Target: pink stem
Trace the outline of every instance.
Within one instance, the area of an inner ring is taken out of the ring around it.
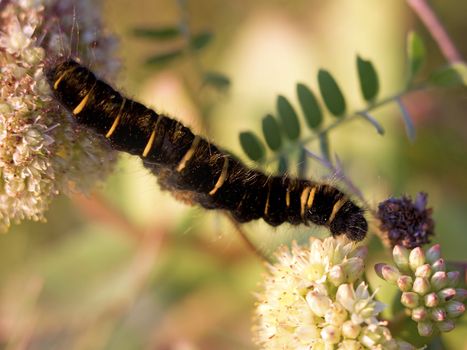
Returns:
[[[425,0],[407,0],[408,3],[422,21],[431,34],[447,61],[452,64],[458,62],[463,61],[463,58],[455,46],[438,18],[429,5]]]

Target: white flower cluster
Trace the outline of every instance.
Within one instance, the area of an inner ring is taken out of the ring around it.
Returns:
[[[312,237],[309,246],[303,247],[294,244],[291,250],[283,247],[277,254],[278,262],[269,266],[269,273],[264,282],[264,291],[258,296],[255,331],[257,344],[263,349],[325,350],[390,349],[415,349],[409,344],[393,339],[389,330],[376,318],[384,306],[368,293],[368,286],[362,280],[367,249],[344,239],[340,240],[330,237],[323,241]]]
[[[77,129],[53,99],[44,76],[44,66],[60,56],[71,52],[74,15],[80,18],[80,37],[75,36],[79,57],[92,57],[93,65],[104,74],[114,73],[117,64],[111,54],[115,46],[112,38],[103,34],[97,4],[90,0],[11,0],[0,2],[0,231],[6,231],[11,221],[18,222],[24,219],[42,220],[52,198],[58,194],[71,188],[88,189],[112,169],[114,154],[97,138]]]

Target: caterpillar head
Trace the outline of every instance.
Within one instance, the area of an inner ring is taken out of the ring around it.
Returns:
[[[330,225],[330,231],[334,236],[344,234],[350,239],[354,241],[360,241],[364,239],[368,230],[368,225],[367,221],[364,216],[364,211],[360,207],[356,206],[353,202],[349,200],[342,206],[336,214]]]

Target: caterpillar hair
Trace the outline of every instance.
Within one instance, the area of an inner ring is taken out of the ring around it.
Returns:
[[[192,132],[178,121],[157,113],[141,104],[124,97],[105,82],[98,79],[90,70],[73,60],[68,59],[46,68],[46,76],[56,98],[73,116],[78,123],[93,130],[106,138],[114,149],[136,155],[142,159],[144,166],[157,176],[162,187],[171,191],[177,196],[182,197],[209,209],[219,209],[229,211],[236,220],[242,223],[262,218],[270,225],[276,226],[286,222],[294,225],[311,223],[328,227],[333,236],[344,234],[352,240],[359,241],[365,237],[368,227],[363,210],[338,189],[330,185],[288,176],[270,176],[260,171],[248,167],[227,152]]]

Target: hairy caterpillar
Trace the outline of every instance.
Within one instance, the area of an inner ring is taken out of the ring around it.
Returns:
[[[287,176],[269,176],[257,170],[249,168],[231,155],[199,136],[192,133],[189,129],[174,119],[161,115],[137,102],[133,101],[122,96],[110,86],[96,77],[90,70],[73,60],[66,60],[47,68],[46,76],[53,92],[60,103],[72,113],[78,123],[89,127],[109,140],[113,148],[140,156],[145,167],[158,176],[161,186],[208,209],[228,210],[236,220],[242,223],[261,218],[274,227],[285,222],[295,225],[311,223],[328,227],[333,235],[345,234],[352,240],[359,241],[365,237],[368,226],[363,214],[363,210],[352,201],[342,192],[333,186]]]

